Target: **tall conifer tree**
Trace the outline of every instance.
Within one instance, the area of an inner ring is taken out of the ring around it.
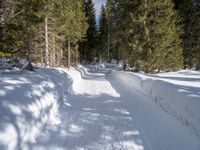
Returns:
[[[99,41],[100,39],[99,43],[100,45],[99,49],[100,47],[99,53],[102,58],[103,56],[103,59],[107,59],[107,55],[108,41],[108,20],[107,11],[105,7],[103,6],[102,5],[101,11],[99,23]]]
[[[126,1],[114,0],[115,5],[112,5],[113,9],[111,16],[114,18],[111,25],[113,29],[112,31],[113,35],[112,36],[115,49],[118,49],[118,54],[121,58],[129,61],[129,64],[133,64],[140,69],[143,69],[147,72],[154,72],[161,69],[164,70],[177,69],[182,67],[182,52],[180,34],[181,36],[181,29],[179,25],[179,17],[174,7],[174,3],[170,0],[154,0],[150,1],[146,0],[138,0],[134,1],[128,0]]]
[[[198,69],[200,69],[200,1],[198,0],[174,0],[175,4],[176,7],[179,11],[182,17],[182,24],[184,31],[182,38],[183,38],[183,47],[184,63],[185,67],[190,67],[188,68],[195,67]]]
[[[95,11],[94,4],[92,0],[85,0],[84,3],[85,14],[87,18],[88,27],[86,37],[86,41],[82,44],[83,46],[83,56],[86,60],[91,62],[92,61],[93,61],[95,56],[97,56],[96,41],[97,43],[97,28],[96,24]]]
[[[133,39],[131,43],[134,51],[139,52],[140,54],[140,65],[145,71],[149,72],[153,72],[158,69],[158,70],[163,69],[176,69],[182,67],[182,52],[180,36],[181,34],[181,30],[179,26],[178,27],[179,18],[176,11],[174,9],[174,5],[171,0],[167,0],[161,1],[155,0],[151,1],[143,0],[138,8],[135,13],[132,13],[133,28],[131,29]],[[136,26],[138,30],[135,30],[135,26]]]

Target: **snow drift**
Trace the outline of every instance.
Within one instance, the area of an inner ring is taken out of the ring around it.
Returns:
[[[0,118],[1,116],[0,125],[0,150],[8,149],[10,150],[21,149],[25,150],[28,149],[30,143],[34,143],[37,137],[44,128],[47,123],[56,124],[60,122],[58,118],[59,114],[58,109],[61,102],[62,104],[62,98],[67,89],[67,87],[70,83],[70,80],[65,70],[61,69],[39,68],[35,72],[23,71],[18,71],[0,72]]]
[[[181,123],[189,127],[196,135],[200,136],[200,99],[200,73],[187,76],[188,71],[184,71],[172,74],[171,77],[166,78],[170,73],[154,76],[150,76],[134,73],[128,72],[124,72],[112,71],[112,75],[116,78],[130,85],[146,96],[152,100],[164,110],[164,111],[173,116],[177,119],[181,121]]]

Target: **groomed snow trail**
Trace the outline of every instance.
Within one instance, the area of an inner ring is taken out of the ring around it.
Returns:
[[[73,80],[72,88],[66,94],[60,111],[61,123],[56,125],[46,127],[45,131],[38,139],[36,143],[32,145],[32,150],[42,150],[46,149],[51,150],[200,150],[200,139],[191,133],[189,129],[181,124],[175,119],[164,112],[152,102],[132,88],[131,82],[129,86],[120,80],[116,80],[112,74],[108,72],[89,73],[79,72],[75,70],[71,70],[69,74],[70,74]]]

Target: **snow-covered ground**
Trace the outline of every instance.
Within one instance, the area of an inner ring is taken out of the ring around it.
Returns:
[[[120,72],[116,71],[112,73],[115,77],[132,86],[138,91],[152,100],[166,112],[173,116],[177,119],[183,124],[187,126],[192,130],[194,134],[198,135],[200,138],[200,80],[200,71],[184,70],[181,71],[177,72],[162,73],[155,75],[147,75],[139,74],[128,72]]]
[[[0,77],[0,114],[2,119],[0,121],[0,149],[8,149],[12,150],[16,149],[31,150],[200,150],[200,138],[197,131],[194,127],[198,129],[199,119],[199,91],[199,72],[183,71],[175,73],[159,74],[155,76],[136,74],[128,72],[119,71],[115,71],[111,68],[120,68],[116,65],[109,65],[109,69],[105,69],[107,65],[87,66],[90,71],[87,68],[80,66],[78,70],[71,69],[69,72],[64,69],[37,69],[36,72],[26,72],[6,73],[2,73]],[[178,90],[184,85],[190,93]],[[187,124],[183,122],[184,118],[189,119]],[[189,76],[190,72],[194,75]],[[188,109],[184,109],[186,105]]]
[[[29,149],[31,143],[36,142],[36,139],[44,129],[47,124],[51,123],[55,124],[60,123],[59,116],[58,118],[59,113],[58,109],[60,104],[62,100],[63,95],[66,89],[66,85],[70,85],[67,73],[60,69],[38,69],[34,72],[22,71],[8,71],[0,73],[0,150],[24,150]]]

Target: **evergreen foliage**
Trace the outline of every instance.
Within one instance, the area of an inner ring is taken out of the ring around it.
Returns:
[[[178,27],[179,18],[176,11],[174,10],[174,6],[171,0],[167,0],[161,1],[155,0],[149,1],[143,0],[134,13],[131,13],[131,16],[133,25],[129,33],[131,33],[130,43],[132,50],[137,56],[137,63],[141,69],[143,69],[147,72],[153,72],[157,70],[164,70],[177,69],[182,67],[182,52],[180,36],[181,34],[181,30],[179,26]]]
[[[99,49],[99,56],[103,59],[105,60],[107,57],[108,40],[108,22],[107,9],[103,6],[102,5],[101,11],[99,23],[99,46],[100,44]]]
[[[178,23],[180,19],[177,13],[174,9],[174,5],[172,1],[168,0],[161,1],[155,0],[150,1],[144,0],[135,0],[137,1],[128,0],[126,1],[114,0],[114,5],[112,5],[112,23],[110,24],[112,29],[112,45],[116,52],[119,56],[119,58],[129,62],[129,64],[133,64],[138,69],[142,69],[148,72],[153,72],[161,70],[170,70],[177,69],[182,67],[182,54],[181,41],[180,37],[182,32],[180,27]]]
[[[87,18],[88,29],[87,29],[85,42],[82,43],[82,58],[83,56],[85,60],[90,62],[95,60],[94,59],[97,55],[97,41],[98,35],[96,22],[95,11],[94,4],[93,0],[84,0],[84,8],[85,14]]]
[[[52,0],[14,0],[7,0],[4,5],[5,7],[12,2],[12,7],[9,7],[11,13],[6,13],[7,15],[6,19],[0,19],[4,21],[1,25],[1,40],[0,38],[1,51],[12,52],[19,56],[27,58],[29,61],[38,62],[42,64],[54,66],[65,64],[66,61],[63,61],[63,59],[67,59],[66,54],[66,43],[70,40],[71,43],[73,43],[73,47],[71,47],[71,50],[75,51],[75,46],[77,50],[78,42],[84,38],[86,32],[87,26],[86,18],[83,9],[83,4],[82,0],[76,0],[75,2],[72,0],[58,0],[60,1]]]
[[[184,32],[182,37],[183,39],[183,49],[184,63],[185,67],[189,67],[190,68],[195,67],[196,69],[200,69],[200,1],[198,0],[174,0],[175,4],[176,7],[179,11],[182,17],[182,24]]]
[[[133,66],[138,70],[142,70],[153,73],[162,70],[168,71],[182,68],[183,63],[185,67],[200,69],[200,4],[199,0],[133,0],[107,0],[106,4],[102,7],[98,27],[96,23],[94,1],[92,0],[2,0],[0,2],[0,51],[10,53],[27,59],[32,62],[39,63],[45,66],[59,66],[69,64],[72,62],[78,62],[79,58],[86,62],[92,62],[96,59],[109,61],[113,59],[120,60]]]

